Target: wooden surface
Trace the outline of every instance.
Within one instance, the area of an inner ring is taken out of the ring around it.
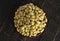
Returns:
[[[0,0],[0,41],[60,41],[60,4],[59,0]],[[13,20],[14,14],[14,13],[18,7],[25,4],[30,3],[31,2],[38,6],[39,7],[41,7],[47,14],[46,15],[48,19],[48,21],[45,31],[43,32],[44,33],[36,37],[30,38],[24,37],[22,36],[17,32],[15,27],[14,26]]]

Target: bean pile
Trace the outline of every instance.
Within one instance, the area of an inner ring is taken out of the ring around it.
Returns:
[[[29,37],[36,36],[38,35],[36,34],[41,34],[43,32],[46,25],[47,19],[43,10],[40,8],[36,6],[32,3],[30,3],[19,7],[15,13],[14,20],[14,26],[16,27],[17,31],[18,32],[22,35]]]

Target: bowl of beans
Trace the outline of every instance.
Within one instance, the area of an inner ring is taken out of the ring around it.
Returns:
[[[33,37],[37,36],[37,35],[42,33],[43,32],[47,22],[47,18],[45,14],[46,14],[42,9],[32,3],[27,3],[29,4],[26,4],[22,6],[21,6],[16,10],[14,18],[14,25],[17,31],[18,32],[22,35],[28,37]]]

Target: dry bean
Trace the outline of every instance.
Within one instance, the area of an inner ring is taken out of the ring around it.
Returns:
[[[17,29],[18,32],[23,35],[26,36],[32,37],[33,36],[37,36],[39,32],[41,34],[43,32],[46,25],[47,19],[43,10],[40,8],[31,3],[24,5],[19,7],[15,13],[14,20],[14,24]]]

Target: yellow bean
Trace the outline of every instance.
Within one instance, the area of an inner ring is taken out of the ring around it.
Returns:
[[[45,25],[46,26],[47,19],[43,10],[40,8],[31,3],[29,4],[27,4],[23,6],[20,6],[15,13],[14,20],[14,25],[17,29],[18,32],[23,35],[26,36],[32,37],[33,36],[37,36],[38,32],[39,33],[41,34],[44,30]]]

